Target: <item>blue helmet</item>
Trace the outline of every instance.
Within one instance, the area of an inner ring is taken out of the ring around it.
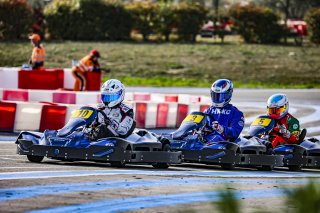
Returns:
[[[233,86],[232,81],[231,81],[227,79],[219,79],[212,84],[211,89],[211,97],[213,105],[213,106],[218,107],[223,107],[227,105],[231,100],[232,95],[233,91]]]

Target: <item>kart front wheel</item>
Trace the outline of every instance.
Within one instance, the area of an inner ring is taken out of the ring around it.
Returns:
[[[156,163],[152,165],[154,168],[159,169],[166,169],[171,165],[167,163]],[[164,144],[162,148],[162,151],[170,152],[171,150],[171,148],[169,144]]]
[[[31,155],[27,155],[27,158],[30,162],[39,163],[44,159],[44,156],[37,156]]]
[[[299,165],[290,165],[288,167],[290,172],[291,171],[301,171],[301,168],[303,168]]]
[[[236,164],[228,163],[223,163],[225,164],[221,164],[221,168],[226,170],[230,170],[234,169],[235,165]]]
[[[113,161],[115,162],[110,162],[112,168],[113,167],[121,167],[119,168],[124,167],[125,167],[125,162],[119,161]]]
[[[256,168],[260,171],[272,171],[274,169],[274,165],[263,165],[263,166]],[[266,152],[266,155],[275,155],[275,153],[272,147],[269,147]]]
[[[264,165],[260,167],[258,167],[259,172],[260,171],[272,171],[274,169],[274,165]]]

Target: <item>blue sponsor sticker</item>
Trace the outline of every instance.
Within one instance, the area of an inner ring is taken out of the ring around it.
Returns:
[[[238,122],[239,126],[243,127],[244,126],[244,122],[242,120]]]

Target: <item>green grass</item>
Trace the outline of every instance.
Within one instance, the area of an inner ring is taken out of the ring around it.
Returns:
[[[103,78],[119,78],[128,86],[182,86],[207,87],[218,78],[228,78],[234,81],[235,86],[249,88],[320,88],[320,48],[309,45],[303,47],[289,46],[244,44],[236,40],[228,41],[224,44],[216,43],[203,39],[195,44],[171,43],[114,42],[44,42],[47,54],[46,67],[51,68],[70,68],[72,59],[79,59],[95,47],[103,54],[100,62],[103,67],[110,68],[112,72]],[[20,66],[28,61],[32,47],[29,42],[12,42],[10,43],[0,43],[0,66]]]

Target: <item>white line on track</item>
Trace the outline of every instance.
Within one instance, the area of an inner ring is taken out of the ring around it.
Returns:
[[[20,161],[23,159],[12,158],[0,157],[0,159],[7,160],[16,161]]]
[[[172,171],[146,170],[141,170],[137,169],[135,170],[130,169],[126,170],[72,170],[50,171],[39,171],[17,172],[8,172],[0,173],[0,180],[23,179],[55,178],[58,177],[69,177],[92,176],[99,176],[122,175],[136,175],[159,176],[174,176],[178,175],[183,176],[215,177],[226,178],[239,178],[243,177],[250,178],[294,178],[302,178],[311,177],[320,178],[320,173],[298,172],[272,171],[268,172],[258,171],[216,171],[212,170],[192,171]]]

